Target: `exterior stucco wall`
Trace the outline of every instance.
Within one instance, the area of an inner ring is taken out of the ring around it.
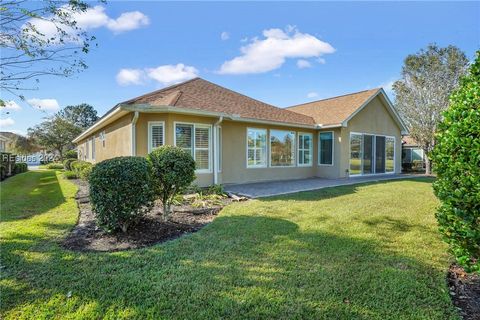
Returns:
[[[131,143],[132,128],[131,123],[133,115],[128,114],[103,128],[93,133],[78,143],[77,148],[82,157],[82,159],[93,163],[97,163],[106,159],[121,156],[127,156],[131,155],[132,146]],[[100,132],[105,131],[105,147],[99,137]],[[95,159],[92,158],[92,137],[94,137],[95,149]],[[89,144],[88,149],[88,154],[86,154],[87,147],[87,143]]]
[[[349,169],[350,133],[354,132],[372,134],[391,136],[395,137],[395,173],[401,173],[401,132],[400,128],[390,114],[381,99],[377,96],[362,110],[358,113],[348,122],[348,126],[341,129],[342,149],[342,157],[340,165],[340,176],[344,177],[348,175],[347,170]]]

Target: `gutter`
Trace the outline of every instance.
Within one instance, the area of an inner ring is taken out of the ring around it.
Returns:
[[[224,117],[220,116],[217,122],[214,123],[213,128],[213,145],[214,155],[213,168],[214,180],[214,184],[218,184],[218,175],[219,157],[221,149],[221,147],[219,144],[218,128],[219,126],[223,121]]]
[[[137,111],[135,111],[134,116],[131,123],[132,125],[131,140],[132,156],[135,156],[136,154],[136,124],[138,120],[139,116],[139,112]]]

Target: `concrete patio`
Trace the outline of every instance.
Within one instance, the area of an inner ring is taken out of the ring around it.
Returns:
[[[314,178],[280,181],[264,182],[241,184],[229,185],[225,185],[224,188],[227,192],[245,196],[251,198],[258,198],[292,193],[304,191],[318,190],[318,189],[369,182],[399,179],[422,177],[426,175],[412,174],[387,174],[389,175],[367,176],[336,179]]]

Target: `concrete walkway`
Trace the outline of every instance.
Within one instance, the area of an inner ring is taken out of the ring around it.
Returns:
[[[387,175],[369,176],[336,179],[314,178],[291,180],[253,183],[230,185],[225,185],[224,188],[226,191],[252,198],[258,198],[292,193],[304,191],[308,191],[331,187],[378,181],[420,177],[425,176],[417,174],[414,175],[404,174]]]

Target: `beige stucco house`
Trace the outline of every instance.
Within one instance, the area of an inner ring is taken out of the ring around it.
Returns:
[[[313,177],[337,178],[376,174],[392,174],[401,172],[401,136],[407,132],[405,126],[383,90],[375,89],[308,103],[283,109],[259,101],[199,78],[191,80],[138,97],[118,104],[104,115],[100,120],[75,139],[80,158],[94,163],[117,156],[145,156],[155,148],[166,144],[178,146],[191,153],[197,164],[197,184],[203,186],[213,184],[228,184]]]

